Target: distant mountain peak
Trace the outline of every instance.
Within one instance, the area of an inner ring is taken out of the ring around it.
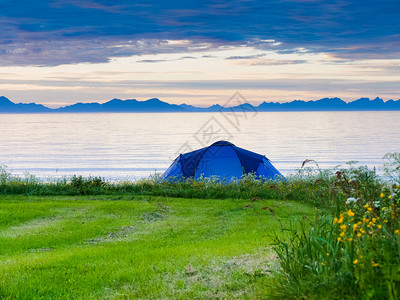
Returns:
[[[0,105],[15,105],[15,103],[14,103],[4,96],[0,96]]]
[[[218,104],[213,104],[213,105],[208,108],[222,108],[222,106]]]
[[[157,102],[155,103],[159,102],[165,103],[167,102],[164,102],[157,98],[153,98],[143,101],[146,102]]]

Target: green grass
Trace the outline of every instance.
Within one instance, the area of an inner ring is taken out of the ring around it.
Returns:
[[[0,299],[128,299],[140,298],[144,299],[167,298],[179,299],[196,298],[202,299],[239,297],[248,299],[267,298],[274,283],[274,272],[279,264],[271,246],[275,233],[284,240],[289,233],[281,229],[298,227],[299,221],[308,215],[308,221],[313,218],[313,209],[307,205],[279,200],[255,201],[250,207],[243,207],[250,204],[250,200],[226,199],[193,199],[147,196],[124,196],[0,196]]]

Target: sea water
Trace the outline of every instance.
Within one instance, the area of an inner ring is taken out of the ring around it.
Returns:
[[[58,178],[71,175],[100,176],[112,180],[136,180],[157,173],[162,173],[179,154],[207,146],[218,140],[227,140],[239,147],[265,155],[285,176],[299,168],[305,159],[311,159],[317,162],[320,168],[333,168],[339,165],[345,166],[346,162],[355,161],[381,172],[383,168],[383,156],[390,152],[400,152],[400,112],[383,112],[235,112],[213,113],[131,113],[57,114],[0,114],[0,164],[15,175],[31,174],[41,178]]]

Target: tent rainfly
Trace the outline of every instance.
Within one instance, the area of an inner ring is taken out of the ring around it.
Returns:
[[[253,173],[257,176],[267,179],[274,179],[279,178],[284,179],[283,175],[272,165],[268,158],[262,155],[240,148],[229,142],[225,141],[219,141],[207,147],[183,154],[180,154],[162,176],[164,179],[173,178],[186,178],[193,177],[197,179],[202,176],[207,177],[215,176],[221,179],[229,181],[235,178],[241,178],[243,174]]]

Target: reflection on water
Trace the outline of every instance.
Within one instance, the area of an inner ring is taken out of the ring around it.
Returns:
[[[199,148],[221,139],[228,139],[236,145],[267,156],[284,175],[300,167],[304,159],[315,159],[322,168],[331,168],[352,160],[358,161],[365,166],[381,168],[383,155],[388,152],[400,152],[400,112],[260,112],[256,114],[224,115],[220,113],[181,113],[77,114],[0,114],[0,165],[4,165],[16,175],[26,172],[42,177],[58,177],[71,175],[98,176],[114,179],[136,179],[149,176],[155,172],[163,172],[180,152],[185,152]]]

